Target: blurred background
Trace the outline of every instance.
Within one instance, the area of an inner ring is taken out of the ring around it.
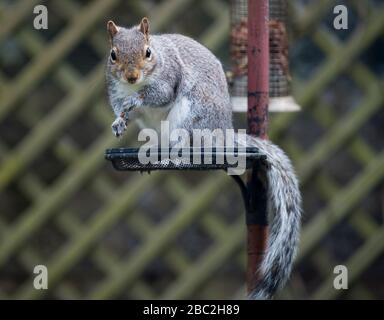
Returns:
[[[192,173],[162,172],[147,174],[116,172],[104,158],[105,148],[135,145],[139,127],[133,124],[120,142],[112,136],[110,126],[114,117],[107,103],[104,85],[104,61],[109,49],[105,27],[108,19],[127,26],[138,23],[143,16],[149,16],[153,32],[175,32],[189,35],[209,47],[222,61],[225,68],[230,70],[230,2],[222,0],[65,0],[0,0],[0,298],[57,299],[123,299],[244,298],[245,264],[245,217],[240,191],[225,173]],[[289,153],[299,174],[304,201],[304,216],[300,250],[290,282],[276,298],[298,299],[384,299],[384,111],[384,1],[289,0],[290,57],[293,94],[303,111],[292,113],[274,113],[270,115],[269,137]],[[49,290],[33,289],[34,265],[46,264],[49,274]],[[349,290],[333,290],[334,266],[347,265],[349,272]],[[46,4],[49,14],[49,30],[35,30],[33,8],[36,4]],[[338,4],[347,5],[349,30],[333,29],[333,7]],[[246,127],[245,114],[236,114],[237,127]]]

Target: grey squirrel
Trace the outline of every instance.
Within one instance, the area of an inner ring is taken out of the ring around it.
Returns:
[[[143,18],[140,24],[131,28],[118,27],[112,20],[107,23],[111,49],[107,60],[106,75],[109,100],[117,119],[112,123],[112,131],[117,137],[122,135],[126,129],[131,113],[134,109],[148,106],[153,107],[171,106],[167,118],[170,124],[171,130],[180,128],[190,131],[194,129],[232,129],[232,108],[225,75],[220,61],[205,47],[189,37],[176,34],[150,35],[149,30],[149,22],[147,18]],[[287,282],[290,274],[299,239],[301,219],[301,197],[296,176],[290,161],[282,150],[268,141],[247,135],[246,141],[237,141],[258,149],[267,156],[269,167],[267,171],[268,185],[268,210],[273,216],[267,248],[260,270],[262,277],[250,295],[251,299],[268,299]]]

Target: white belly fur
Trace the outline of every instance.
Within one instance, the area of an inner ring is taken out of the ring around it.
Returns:
[[[170,130],[172,130],[176,128],[181,128],[182,126],[181,125],[185,120],[188,116],[190,112],[190,108],[191,104],[189,100],[185,97],[178,97],[171,108],[168,115],[167,120],[168,121],[169,121]]]

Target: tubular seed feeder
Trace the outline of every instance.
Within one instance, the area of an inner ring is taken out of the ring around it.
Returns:
[[[269,46],[270,62],[269,67],[270,71],[269,82],[269,112],[281,112],[300,111],[300,107],[291,95],[290,81],[288,41],[287,0],[270,0],[269,3],[270,8],[269,13]],[[232,98],[233,108],[235,112],[246,112],[247,108],[247,85],[248,59],[247,55],[248,39],[248,12],[255,12],[257,11],[248,10],[248,4],[247,0],[231,0],[231,55],[233,67],[231,72],[227,73]],[[251,16],[254,18],[254,13]]]
[[[240,92],[243,97],[243,104],[247,99],[248,133],[266,139],[269,91],[271,87],[271,94],[282,95],[288,94],[288,86],[287,59],[284,65],[287,69],[282,69],[283,64],[274,60],[274,47],[270,50],[270,44],[269,33],[271,24],[268,23],[269,18],[269,0],[248,0],[248,6],[245,0],[236,1],[232,0],[232,41],[231,52],[235,62],[232,92]],[[231,175],[239,186],[242,194],[246,211],[248,259],[247,274],[247,287],[249,292],[254,288],[258,280],[257,272],[261,263],[268,237],[267,213],[267,192],[266,187],[259,176],[261,166],[266,166],[266,156],[260,153],[257,148],[247,148],[242,150],[234,148],[231,153],[239,157],[246,157],[246,168],[250,171],[246,184],[238,175]],[[226,160],[222,164],[216,163],[216,156],[225,155],[229,152],[225,149],[208,151],[203,149],[190,148],[186,154],[182,150],[172,159],[170,149],[157,149],[157,162],[144,165],[139,160],[137,148],[106,149],[105,158],[111,161],[115,169],[123,171],[130,171],[149,172],[157,170],[225,170],[232,167]],[[199,165],[192,162],[197,159],[201,159]],[[247,11],[252,13],[247,22]],[[284,1],[277,0],[270,3],[281,3]],[[213,161],[205,164],[207,158]],[[269,71],[273,77],[269,80]],[[271,56],[271,65],[268,63]],[[184,159],[180,158],[187,154]],[[272,9],[276,7],[272,4]]]

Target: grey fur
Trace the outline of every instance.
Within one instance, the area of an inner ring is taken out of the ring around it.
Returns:
[[[121,112],[125,113],[125,120],[129,120],[129,110],[146,106],[157,107],[171,106],[167,119],[171,122],[172,128],[182,128],[190,131],[194,129],[232,129],[232,109],[225,76],[221,63],[208,49],[192,39],[181,35],[171,34],[149,36],[148,42],[137,26],[129,29],[121,27],[112,40],[112,47],[118,47],[122,68],[132,68],[140,64],[147,44],[152,52],[152,58],[141,66],[143,78],[140,86],[134,90],[128,85],[122,85],[119,72],[115,72],[117,67],[108,60],[106,73],[110,103],[117,117],[113,125],[113,130],[116,135],[122,134],[125,128],[121,120]],[[268,299],[285,284],[290,274],[299,239],[301,210],[301,198],[297,179],[290,161],[282,150],[270,142],[247,135],[247,141],[238,141],[239,143],[257,147],[266,154],[270,165],[268,172],[268,210],[274,214],[267,250],[261,268],[263,278],[250,295],[251,299]]]
[[[267,171],[268,183],[268,208],[269,214],[273,216],[269,238],[265,256],[262,263],[260,270],[263,277],[249,297],[253,299],[270,299],[276,291],[284,286],[289,277],[299,241],[301,221],[301,195],[299,189],[299,184],[290,160],[281,149],[269,141],[249,136],[247,136],[247,145],[255,146],[267,156],[268,162],[271,168]]]

